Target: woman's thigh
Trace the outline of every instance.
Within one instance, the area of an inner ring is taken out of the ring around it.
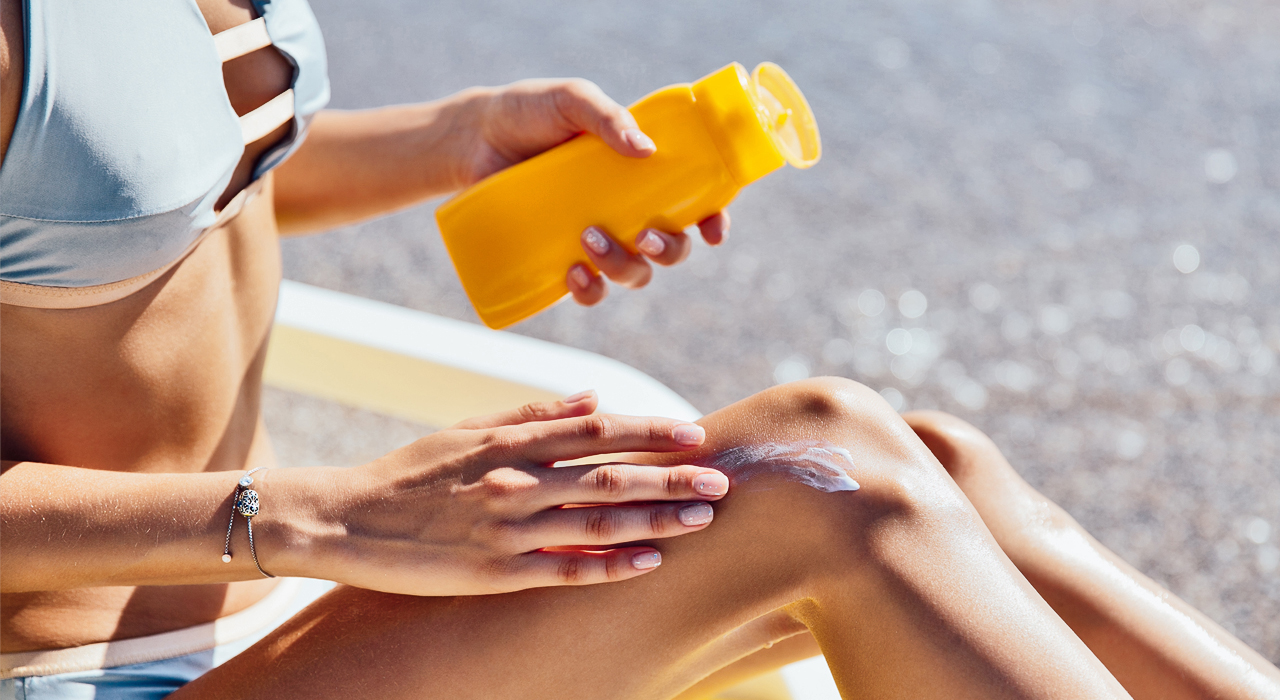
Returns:
[[[845,695],[912,696],[925,686],[976,697],[1069,695],[1074,685],[1080,697],[1123,696],[1104,670],[1038,598],[1001,553],[961,494],[916,436],[874,393],[849,381],[815,380],[773,389],[703,418],[709,439],[699,452],[680,459],[711,464],[734,448],[799,444],[788,455],[815,445],[846,450],[860,489],[825,492],[793,478],[767,459],[754,465],[749,482],[731,475],[731,494],[716,504],[715,524],[702,531],[657,543],[664,564],[651,574],[618,583],[533,589],[505,595],[421,599],[339,587],[254,647],[182,690],[174,698],[303,696],[312,697],[639,698],[672,697],[701,679],[773,643],[813,629]],[[672,461],[668,455],[634,455],[635,460]]]

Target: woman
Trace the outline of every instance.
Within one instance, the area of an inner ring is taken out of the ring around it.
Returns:
[[[843,380],[815,380],[770,390],[693,423],[596,415],[592,393],[465,422],[355,469],[275,469],[259,411],[261,369],[280,273],[278,234],[328,229],[452,191],[587,130],[628,156],[643,157],[655,149],[622,108],[582,81],[535,81],[464,92],[439,102],[352,113],[326,112],[323,45],[303,0],[60,4],[4,0],[1,69],[0,267],[3,442],[2,697],[342,697],[668,697],[710,689],[822,650],[847,696],[1268,696],[1278,688],[1276,668],[1111,556],[1060,511],[1022,483],[978,433],[941,415],[896,416],[873,392]],[[679,233],[645,232],[636,257],[597,232],[585,232],[584,256],[621,285],[643,286],[651,263],[672,264],[687,255],[689,241]],[[345,583],[272,630],[276,614],[308,602],[303,592],[276,606],[284,586],[268,576],[311,577]],[[843,482],[826,489],[793,478],[813,448],[831,457]],[[578,302],[594,303],[606,288],[587,266],[574,266],[566,278]],[[555,461],[630,452],[608,464],[548,469]],[[230,514],[248,487],[261,497],[252,520]],[[710,243],[721,241],[728,223],[721,215],[700,227]],[[211,671],[214,662],[263,633],[266,638]]]

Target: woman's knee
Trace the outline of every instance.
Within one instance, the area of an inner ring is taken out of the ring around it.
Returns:
[[[785,384],[766,390],[722,412],[707,416],[709,447],[714,451],[753,446],[772,446],[779,464],[753,468],[750,478],[772,492],[764,501],[784,501],[798,520],[822,519],[838,530],[866,527],[883,518],[910,519],[946,517],[967,509],[967,502],[911,427],[874,390],[848,379],[824,377]],[[847,481],[806,477],[830,475],[832,466],[844,470]],[[824,457],[812,462],[815,449]],[[715,462],[716,452],[710,453],[710,464]]]
[[[776,426],[785,426],[808,432],[839,435],[856,428],[873,429],[897,418],[897,414],[877,392],[855,381],[839,377],[818,377],[779,385],[755,395],[746,402],[759,405],[759,410],[766,414]]]
[[[902,416],[904,420],[944,466],[950,471],[953,464],[963,460],[969,455],[975,453],[985,453],[998,450],[993,441],[980,430],[971,424],[953,415],[941,411],[931,410],[920,410],[906,413]]]
[[[938,476],[937,460],[913,429],[877,392],[855,381],[837,377],[822,377],[781,385],[754,397],[764,402],[772,415],[774,430],[802,435],[812,441],[831,443],[847,449],[855,470],[870,478],[878,476],[898,481],[903,488],[916,487],[921,478]]]

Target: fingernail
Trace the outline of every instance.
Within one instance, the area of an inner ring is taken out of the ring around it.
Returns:
[[[594,253],[598,256],[604,256],[610,251],[610,244],[608,239],[597,227],[589,227],[583,234],[583,240],[585,245]]]
[[[581,289],[585,290],[590,286],[591,278],[583,266],[579,265],[573,267],[570,272],[570,276],[575,283]]]
[[[637,150],[642,151],[656,151],[656,144],[648,136],[638,129],[628,129],[623,132],[623,136],[630,145]]]
[[[716,472],[698,476],[694,482],[694,489],[698,494],[706,496],[720,496],[726,494],[729,483],[727,478],[724,474]]]
[[[688,526],[695,526],[704,525],[712,521],[714,514],[713,509],[709,504],[703,503],[697,503],[684,506],[678,512],[678,518],[683,525]]]
[[[650,552],[645,552],[633,555],[631,560],[634,567],[640,570],[647,570],[657,568],[661,563],[661,554],[655,550]]]
[[[595,394],[595,390],[588,390],[576,393],[563,399],[562,402],[566,404],[573,404],[587,399],[591,397]]]
[[[665,249],[666,245],[661,236],[649,229],[642,233],[637,242],[637,248],[646,255],[655,256],[661,255]]]
[[[687,423],[675,426],[673,430],[673,439],[679,444],[687,446],[696,446],[701,444],[705,437],[705,431],[702,427],[695,424]]]

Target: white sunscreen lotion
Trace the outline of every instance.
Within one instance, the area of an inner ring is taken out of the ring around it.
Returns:
[[[848,475],[854,467],[852,457],[847,449],[819,441],[803,441],[787,443],[769,442],[756,445],[747,445],[730,448],[713,455],[705,464],[722,471],[736,481],[745,482],[758,474],[771,473],[780,474],[792,480],[826,493],[859,490],[859,484]]]

